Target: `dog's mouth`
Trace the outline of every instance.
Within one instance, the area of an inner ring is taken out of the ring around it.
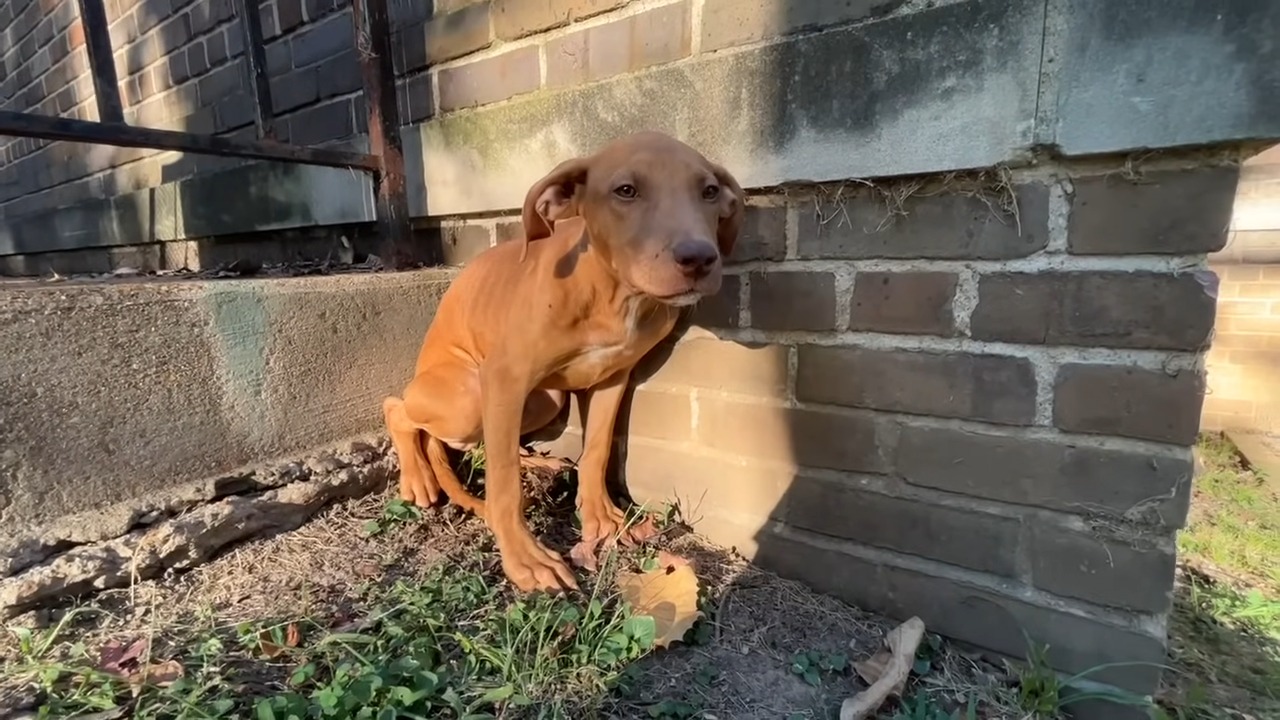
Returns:
[[[653,296],[661,303],[676,307],[685,307],[695,304],[702,299],[702,294],[695,290],[688,290],[678,293],[669,295],[657,296]]]

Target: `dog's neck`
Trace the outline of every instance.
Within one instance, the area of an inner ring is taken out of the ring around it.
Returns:
[[[566,264],[571,257],[573,266],[571,274],[580,275],[583,288],[588,294],[594,305],[602,303],[613,309],[619,318],[645,316],[669,307],[628,284],[619,274],[607,257],[592,240],[591,230],[582,217],[570,217],[555,222],[555,234],[563,238],[563,253],[557,253]]]

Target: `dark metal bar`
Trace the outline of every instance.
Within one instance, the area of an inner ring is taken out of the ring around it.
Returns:
[[[246,65],[250,87],[254,90],[255,102],[255,124],[259,138],[274,138],[273,117],[273,108],[258,4],[257,0],[237,0],[237,7],[244,40]]]
[[[368,113],[368,127],[371,153],[381,158],[381,169],[373,175],[378,229],[382,239],[382,256],[390,268],[407,268],[420,258],[433,265],[442,263],[442,249],[429,245],[420,249],[414,248],[406,191],[403,153],[392,59],[391,34],[386,0],[354,0],[352,7],[357,57],[360,64]]]
[[[0,110],[0,136],[32,137],[41,139],[188,152],[200,154],[296,162],[304,164],[358,169],[378,172],[384,166],[379,158],[374,155],[319,148],[294,146],[270,140],[245,141],[173,131],[52,117]]]
[[[104,123],[124,124],[124,119],[119,87],[108,28],[108,23],[103,0],[78,0],[80,16],[84,32],[90,70],[94,85],[99,118]]]

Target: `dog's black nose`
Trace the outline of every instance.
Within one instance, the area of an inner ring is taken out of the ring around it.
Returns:
[[[675,261],[685,274],[698,278],[708,275],[719,257],[718,251],[715,245],[705,240],[685,239],[676,243],[672,250]]]

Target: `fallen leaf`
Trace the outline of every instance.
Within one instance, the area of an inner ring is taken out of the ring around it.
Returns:
[[[131,675],[139,666],[142,658],[147,652],[149,648],[149,641],[145,638],[139,638],[126,646],[117,640],[108,641],[100,650],[98,666],[102,671],[124,677]]]
[[[917,617],[912,617],[888,633],[886,640],[889,649],[887,661],[880,676],[865,691],[845,700],[842,704],[839,716],[840,720],[865,720],[873,716],[889,696],[900,697],[911,670],[916,652],[925,635],[925,624]]]
[[[887,650],[884,650],[867,659],[862,661],[855,662],[854,666],[857,673],[861,679],[869,685],[873,684],[883,676],[886,668],[891,658],[891,654]]]
[[[148,664],[141,672],[135,674],[128,679],[131,684],[148,684],[163,688],[171,685],[177,680],[184,676],[184,668],[178,661],[172,659],[159,663]]]
[[[584,569],[593,572],[597,569],[598,561],[594,546],[585,542],[579,542],[572,547],[569,552],[570,563],[575,567]]]
[[[622,597],[631,607],[635,614],[653,617],[656,627],[654,645],[665,648],[673,641],[680,640],[702,614],[698,607],[699,582],[692,568],[688,564],[668,570],[663,568],[640,574],[627,574],[620,578],[619,587]]]
[[[289,623],[286,628],[283,646],[276,643],[270,630],[262,630],[259,635],[259,645],[264,656],[268,658],[275,658],[285,651],[285,649],[297,647],[301,641],[300,631],[296,623]]]

